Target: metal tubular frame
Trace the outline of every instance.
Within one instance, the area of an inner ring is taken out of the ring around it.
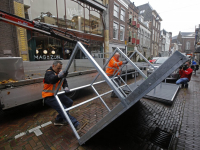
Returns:
[[[79,42],[77,42],[77,43],[65,69],[62,71],[66,72],[69,69],[78,50],[79,47],[85,55],[95,67],[98,71],[100,75],[101,74],[104,79],[118,96],[121,100],[124,105],[126,104],[125,101],[124,93],[119,92],[124,90],[119,90],[111,80],[105,73],[93,58],[88,52],[83,45]],[[94,91],[97,95],[97,96],[91,99],[76,105],[66,109],[65,110],[63,106],[59,99],[58,94],[64,93],[62,92],[58,93],[59,89],[61,86],[63,82],[64,78],[62,79],[57,88],[55,91],[54,95],[60,106],[63,113],[70,125],[75,135],[78,140],[80,139],[80,137],[77,132],[70,119],[69,118],[68,114],[65,112],[75,108],[87,103],[98,98],[100,98],[100,99],[105,106],[108,110],[109,112],[111,111],[110,108],[109,108],[101,97],[102,96],[111,92],[112,92],[112,90],[103,94],[99,95],[99,94],[96,90],[93,85],[94,85],[94,81],[96,80],[98,76],[97,75],[93,81],[90,86],[91,86]],[[111,55],[110,60],[115,53],[115,52]],[[120,53],[124,53],[121,51],[120,49]],[[109,62],[108,60],[107,64]]]
[[[110,113],[111,111],[109,107],[108,107],[104,101],[101,96],[105,95],[113,91],[115,92],[120,99],[123,105],[126,107],[125,99],[127,96],[124,92],[122,88],[122,87],[127,86],[132,91],[130,88],[124,81],[120,76],[120,78],[123,82],[126,85],[121,86],[117,86],[119,85],[113,80],[118,77],[113,76],[111,79],[110,79],[101,68],[80,42],[77,42],[77,43],[70,58],[66,67],[63,71],[65,72],[69,69],[78,50],[78,47],[85,55],[98,71],[99,72],[90,85],[87,86],[91,86],[94,91],[97,95],[97,96],[86,101],[76,105],[66,109],[65,110],[61,103],[58,96],[59,94],[63,94],[65,92],[59,92],[58,94],[59,88],[60,88],[62,84],[64,79],[62,79],[57,88],[54,94],[61,108],[61,109],[70,125],[77,139],[80,139],[80,137],[76,131],[76,130],[71,122],[67,113],[65,112],[70,110],[85,104],[98,98],[99,98],[108,110]],[[100,95],[94,87],[93,85],[97,84],[102,83],[102,81],[98,82],[95,82],[95,81],[98,77],[101,74],[104,79],[113,90],[112,90]],[[118,52],[122,55],[130,62],[132,61],[118,48],[116,48],[116,49],[112,54],[105,64],[103,68],[104,70],[107,65],[116,52]],[[138,72],[141,73],[146,79],[146,77],[134,63],[131,63]],[[115,75],[121,70],[124,66],[120,68]],[[76,90],[78,88],[76,88],[72,90]]]
[[[77,52],[78,48],[83,52],[88,59],[94,66],[99,73],[98,74],[95,78],[90,85],[94,91],[97,95],[97,96],[88,100],[73,106],[69,108],[65,109],[64,108],[61,103],[58,96],[58,95],[62,92],[58,93],[58,89],[59,89],[63,81],[63,78],[61,81],[58,86],[54,95],[60,106],[62,111],[63,112],[73,131],[80,144],[84,143],[93,136],[110,123],[133,105],[141,98],[154,88],[161,82],[169,75],[186,61],[188,59],[185,59],[183,55],[178,52],[176,52],[162,65],[149,77],[147,77],[119,48],[116,48],[116,49],[105,64],[104,69],[105,67],[116,52],[119,52],[142,76],[145,79],[139,87],[138,87],[127,96],[122,89],[122,87],[127,86],[130,88],[127,84],[121,85],[123,86],[118,86],[118,84],[113,80],[117,77],[114,76],[113,78],[109,78],[104,71],[97,63],[85,48],[80,42],[77,42],[77,43],[65,69],[64,72],[66,72],[69,68]],[[73,125],[66,111],[68,111],[75,108],[85,104],[96,99],[99,98],[109,111],[107,115],[103,118],[86,133],[82,136],[80,137]],[[109,108],[101,97],[102,96],[111,92],[114,91],[116,95],[117,95],[121,102],[111,110]],[[96,83],[95,81],[100,74],[103,78],[111,88],[112,90],[102,94],[99,94],[96,90],[93,85],[103,82],[100,82]],[[179,59],[177,59],[176,55],[177,55]],[[121,80],[123,80],[122,77]]]

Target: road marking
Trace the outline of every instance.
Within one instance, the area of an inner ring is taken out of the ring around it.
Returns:
[[[35,131],[34,129],[34,133],[37,135],[35,136],[39,136],[43,134],[40,129],[36,129]]]
[[[53,123],[50,121],[48,122],[47,122],[43,124],[40,126],[38,126],[27,131],[30,133],[34,132],[36,136],[39,136],[43,134],[40,129],[40,128],[45,127]],[[27,134],[25,133],[27,132],[21,132],[21,133],[15,136],[15,139],[19,138]]]
[[[23,132],[15,136],[15,140],[16,139],[25,135],[27,133]]]
[[[41,128],[41,126],[37,126],[37,127],[31,129],[30,128],[29,133],[35,132],[34,131]]]
[[[49,122],[42,124],[41,127],[44,127],[50,124],[52,124],[52,122],[50,120]]]

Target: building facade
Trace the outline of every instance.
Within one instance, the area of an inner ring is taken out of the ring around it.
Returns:
[[[182,44],[181,51],[182,53],[191,54],[193,54],[195,49],[195,33],[193,32],[179,32],[178,36],[177,37],[177,41],[180,42],[181,46]]]
[[[160,52],[159,56],[164,57],[166,57],[170,55],[171,51],[170,45],[171,41],[171,33],[170,33],[163,29],[162,31],[161,29],[161,43],[162,47],[161,45],[162,49],[161,47],[161,54]]]
[[[159,47],[159,44],[160,30],[162,18],[159,15],[156,10],[151,7],[149,3],[148,3],[138,6],[138,8],[140,12],[141,16],[142,14],[144,18],[144,21],[149,21],[150,23],[149,22],[149,27],[151,31],[151,57],[154,57],[159,55],[158,51]]]
[[[198,27],[195,27],[195,57],[198,63],[200,64],[200,23]]]
[[[126,38],[128,25],[127,23],[128,19],[128,1],[124,0],[109,0],[109,51],[110,53],[114,51],[116,47],[120,48],[125,54],[126,49],[126,45],[127,37]]]
[[[89,41],[89,45],[84,45],[90,53],[95,52],[103,52],[106,47],[104,42],[105,22],[107,7],[107,0],[95,0],[90,1],[72,0],[42,0],[38,1],[22,0],[13,0],[9,1],[5,0],[6,1],[1,3],[0,9],[5,11],[30,20],[36,22],[45,24],[76,36],[80,38],[86,39]],[[69,59],[75,45],[74,43],[69,42],[59,39],[44,35],[40,33],[32,32],[22,28],[0,22],[0,29],[2,33],[7,33],[6,38],[1,33],[0,37],[1,40],[0,45],[0,57],[10,56],[21,57],[26,61],[28,60],[33,61],[45,60],[60,59]],[[83,58],[82,53],[76,57],[79,58]]]
[[[127,31],[128,29],[127,35],[128,39],[127,44],[127,55],[129,56],[134,52],[134,48],[139,45],[140,41],[138,37],[138,28],[140,28],[140,25],[138,21],[138,16],[139,12],[138,8],[133,4],[135,3],[130,1],[129,3],[128,18],[128,27]],[[132,59],[134,61],[136,61],[136,56],[133,56]]]
[[[144,18],[142,15],[139,15],[139,16],[138,20],[140,24],[140,28],[138,30],[138,38],[140,39],[140,43],[139,44],[138,49],[143,55],[145,57],[148,59],[150,59],[151,55],[150,50],[151,43],[150,45],[151,37],[151,32],[149,28],[149,23],[147,20],[145,23]]]

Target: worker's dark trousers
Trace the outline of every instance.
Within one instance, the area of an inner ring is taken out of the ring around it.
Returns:
[[[116,83],[120,86],[121,84],[121,82],[119,78],[115,78],[117,79],[114,79]],[[115,91],[112,91],[111,95],[112,96],[110,97],[115,96],[117,95],[113,92]],[[112,78],[114,76],[109,76],[109,78]]]
[[[56,120],[60,120],[62,121],[63,119],[67,121],[64,115],[64,114],[61,109],[55,97],[53,96],[49,97],[46,97],[44,100],[45,104],[49,105],[50,106],[54,109],[59,113],[56,118]],[[71,107],[73,103],[73,101],[64,94],[62,94],[58,96],[64,108],[65,109]],[[77,118],[75,118],[68,113],[70,112],[67,112],[67,113],[69,117],[72,122],[72,123],[75,127],[78,126],[79,122],[75,119]]]

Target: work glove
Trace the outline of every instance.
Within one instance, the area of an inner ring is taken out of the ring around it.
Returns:
[[[58,78],[64,78],[68,75],[68,71],[67,70],[64,74],[64,71],[60,71],[58,75]]]
[[[67,87],[64,88],[65,93],[69,93],[70,91],[71,90]]]
[[[122,64],[127,64],[129,62],[127,61],[123,61]]]

